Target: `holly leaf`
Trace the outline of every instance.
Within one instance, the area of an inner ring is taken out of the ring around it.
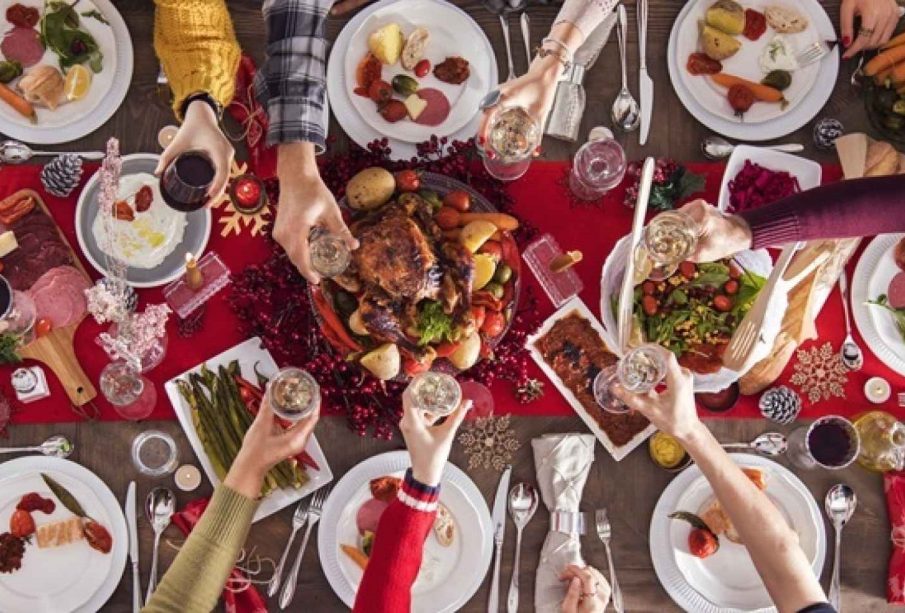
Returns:
[[[53,493],[68,510],[77,516],[83,518],[89,518],[80,504],[68,490],[51,477],[44,473],[41,473],[41,477]]]
[[[20,340],[17,336],[10,334],[2,334],[0,337],[0,364],[15,364],[20,363],[22,359],[17,352],[19,346]]]

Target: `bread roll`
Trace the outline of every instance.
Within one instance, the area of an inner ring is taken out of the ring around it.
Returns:
[[[865,166],[865,176],[887,176],[897,173],[899,166],[899,154],[891,144],[881,141],[876,141],[871,143],[868,149],[867,158]]]
[[[752,395],[761,392],[773,383],[780,375],[790,360],[798,344],[794,339],[784,332],[780,332],[775,343],[771,355],[757,363],[739,380],[740,393],[744,395]]]

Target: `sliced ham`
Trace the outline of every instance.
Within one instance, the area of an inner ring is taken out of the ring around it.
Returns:
[[[37,317],[50,320],[54,328],[59,328],[79,322],[87,312],[87,302],[84,291],[90,287],[89,282],[80,271],[70,266],[60,266],[51,269],[46,272],[37,280],[29,291],[37,309]]]
[[[905,309],[905,272],[899,272],[891,281],[888,290],[888,298],[890,306],[897,309]]]
[[[380,519],[384,511],[389,505],[385,502],[371,498],[359,508],[356,519],[356,523],[360,534],[364,534],[365,531],[376,533]]]
[[[44,55],[45,51],[37,31],[31,28],[16,26],[6,33],[0,45],[0,50],[7,60],[19,62],[25,69],[40,62]]]
[[[431,88],[418,89],[417,95],[427,102],[427,106],[417,118],[416,123],[429,126],[436,126],[442,124],[448,117],[451,109],[449,101],[443,92],[439,90]]]

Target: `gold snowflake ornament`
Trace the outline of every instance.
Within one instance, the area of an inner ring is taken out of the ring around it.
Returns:
[[[511,414],[500,417],[480,417],[467,424],[458,436],[458,440],[463,446],[468,457],[468,470],[478,468],[491,469],[501,472],[507,464],[511,464],[513,454],[520,446],[514,431],[510,428]]]
[[[809,401],[815,403],[835,397],[845,397],[844,389],[848,381],[848,375],[849,371],[842,362],[839,353],[833,350],[831,343],[827,342],[820,347],[797,351],[797,361],[793,368],[794,372],[790,379],[790,383],[798,387],[802,394],[806,394]]]
[[[249,229],[252,237],[262,234],[265,228],[271,223],[272,213],[272,207],[266,197],[262,208],[253,214],[247,214],[237,210],[227,193],[220,200],[211,204],[212,208],[220,209],[218,221],[222,226],[221,231],[221,237],[227,237],[232,233],[239,235],[245,229]],[[240,164],[233,161],[230,176],[230,182],[247,173],[247,166],[244,162]]]

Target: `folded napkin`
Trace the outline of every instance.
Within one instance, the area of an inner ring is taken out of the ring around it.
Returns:
[[[893,546],[888,568],[887,593],[887,601],[892,604],[905,605],[905,472],[898,471],[885,473],[884,478],[884,489],[887,501],[888,516],[891,526],[891,538]]]
[[[532,440],[537,480],[543,501],[551,514],[550,530],[543,545],[536,575],[535,594],[535,610],[539,613],[559,612],[568,584],[560,580],[561,573],[570,564],[581,566],[586,565],[580,553],[580,531],[582,524],[579,506],[589,469],[594,459],[595,436],[586,434],[550,434]],[[598,586],[598,593],[608,598],[609,584]]]

